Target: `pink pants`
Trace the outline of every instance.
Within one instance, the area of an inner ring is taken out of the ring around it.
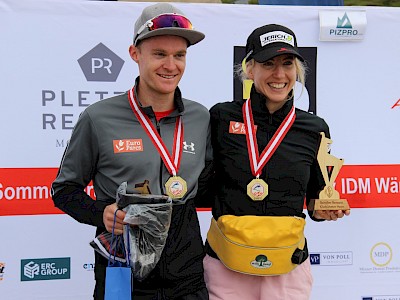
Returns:
[[[313,281],[311,271],[310,260],[308,259],[288,274],[276,276],[257,276],[242,274],[228,269],[218,260],[207,255],[204,259],[205,279],[209,293],[210,300],[304,300],[309,300]]]

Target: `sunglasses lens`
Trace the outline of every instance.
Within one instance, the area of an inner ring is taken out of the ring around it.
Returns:
[[[153,30],[164,28],[168,28],[173,27],[188,29],[193,29],[193,27],[191,23],[186,17],[179,15],[171,15],[165,14],[157,17],[152,20],[153,25],[148,29]]]
[[[148,21],[139,28],[136,35],[134,39],[134,43],[136,46],[139,35],[147,28],[149,32],[150,31],[165,28],[174,28],[193,29],[192,23],[185,17],[181,15],[171,14],[164,14],[156,17]]]

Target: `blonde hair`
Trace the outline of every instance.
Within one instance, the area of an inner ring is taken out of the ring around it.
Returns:
[[[251,60],[245,63],[244,61],[240,64],[236,64],[234,67],[234,73],[241,81],[242,82],[249,79],[248,75],[252,68],[254,67],[255,61],[256,60],[252,59]],[[307,69],[308,71],[306,64],[296,57],[295,56],[294,63],[296,70],[296,81],[300,82],[304,88],[305,85],[306,75]]]

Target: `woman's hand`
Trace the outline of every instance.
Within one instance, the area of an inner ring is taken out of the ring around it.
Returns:
[[[350,210],[315,210],[313,216],[314,218],[318,219],[322,219],[330,221],[335,221],[340,218],[344,217],[346,214],[346,216],[350,215]]]

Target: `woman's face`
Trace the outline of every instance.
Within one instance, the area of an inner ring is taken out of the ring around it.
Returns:
[[[297,73],[296,75],[295,56],[285,54],[273,58],[265,62],[261,63],[255,62],[248,74],[249,78],[253,80],[256,90],[264,95],[271,102],[276,104],[285,102],[289,93],[292,89],[296,81]]]

